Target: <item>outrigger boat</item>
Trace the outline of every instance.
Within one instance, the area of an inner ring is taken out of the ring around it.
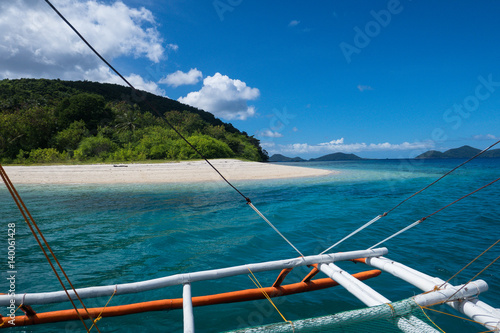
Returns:
[[[484,280],[475,280],[456,286],[437,277],[431,276],[386,257],[389,251],[384,247],[379,247],[385,240],[368,249],[345,252],[327,253],[332,248],[385,216],[387,213],[378,216],[318,255],[305,256],[243,195],[248,205],[274,229],[300,256],[292,258],[234,266],[225,268],[184,273],[139,282],[79,288],[74,288],[42,233],[4,169],[0,165],[0,175],[64,288],[63,278],[57,274],[56,265],[72,287],[56,292],[26,293],[18,292],[14,295],[0,295],[0,305],[10,311],[2,317],[1,328],[16,326],[43,324],[80,319],[88,332],[94,328],[99,331],[97,320],[102,318],[173,309],[182,309],[184,332],[195,332],[194,307],[247,301],[267,298],[271,303],[273,298],[328,288],[336,286],[341,286],[368,307],[326,316],[242,329],[236,332],[310,332],[343,330],[358,331],[358,325],[368,324],[373,327],[377,321],[377,330],[386,332],[395,329],[405,332],[439,332],[430,320],[425,320],[415,314],[422,309],[441,304],[446,304],[492,332],[500,332],[500,310],[480,300],[478,295],[487,291],[488,285]],[[121,305],[90,308],[83,306],[86,299],[138,293],[173,286],[182,286],[182,297]],[[361,281],[380,276],[382,270],[420,289],[422,293],[395,303]],[[255,277],[256,288],[199,296],[192,296],[191,285],[204,281],[223,279],[249,274]],[[284,284],[286,276],[296,267],[310,267],[310,272],[298,283]],[[277,275],[276,281],[269,287],[261,287],[253,273],[276,271]],[[338,266],[337,262],[352,262],[366,264],[370,269],[353,275]],[[46,304],[69,302],[73,303],[73,309],[45,312],[38,312],[35,307]],[[415,222],[387,239],[391,238],[422,222],[434,213]],[[13,319],[12,314],[19,309],[25,313]],[[61,14],[46,0],[49,5],[81,36]],[[494,146],[492,145],[460,166],[468,162]],[[219,173],[226,182],[240,194],[238,190]],[[77,308],[76,299],[81,303],[82,308]],[[89,319],[92,323],[90,327],[85,323]],[[218,172],[212,164],[208,162]]]

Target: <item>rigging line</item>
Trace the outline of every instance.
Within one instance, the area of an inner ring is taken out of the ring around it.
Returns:
[[[493,327],[493,330],[481,332],[479,333],[482,333],[492,332],[496,329],[490,324],[484,324],[480,322],[468,318],[455,315],[445,312],[434,309],[427,306],[418,306],[424,309],[438,313],[456,318],[464,320],[481,325],[486,326]]]
[[[30,222],[31,218],[32,223],[36,226],[36,225],[25,205],[7,174],[0,163],[0,175],[17,206],[19,210],[23,216],[25,221],[28,225],[35,239],[42,251],[62,287],[75,310],[79,318],[82,322],[85,327],[86,331],[89,332],[89,330],[83,318],[79,312],[60,276],[53,264],[52,261],[47,253],[34,229]],[[76,291],[70,282],[68,278],[45,239],[37,226],[37,230],[38,230],[45,244],[58,264],[61,270],[70,284],[75,294],[78,295]],[[78,297],[83,306],[87,310],[83,304],[82,300]],[[98,328],[96,325],[96,329],[100,332]],[[30,218],[28,220],[28,215]]]
[[[339,241],[320,253],[320,255],[325,253],[334,247],[338,245],[349,238],[356,234],[362,230],[366,228],[370,225],[374,223],[384,216],[380,215],[379,215],[356,230]]]
[[[264,221],[268,223],[269,226],[285,240],[296,252],[300,254],[301,257],[305,257],[304,256],[288,239],[271,223],[255,206],[250,202],[248,202],[248,204]]]
[[[446,173],[436,180],[410,196],[383,214],[383,216],[385,216],[410,199],[418,194],[422,192],[442,179],[457,169],[471,161],[490,149],[499,143],[500,143],[500,139],[498,141],[486,148],[467,160]]]
[[[254,274],[248,266],[248,269],[252,276],[248,275],[250,279],[255,285],[263,294],[268,301],[270,302],[280,315],[285,322],[289,322],[292,323],[292,327],[293,327],[293,323],[292,322],[287,320],[274,303],[269,295],[262,286]]]
[[[319,254],[323,254],[325,253],[334,247],[340,244],[377,221],[381,218],[387,216],[391,212],[408,200],[422,192],[436,183],[454,171],[472,160],[476,158],[496,145],[500,142],[499,140],[467,160],[449,171],[433,182],[429,184],[423,188],[407,198],[386,212],[376,217],[345,237]]]
[[[487,269],[492,265],[499,259],[500,259],[500,256],[499,256],[491,262],[478,273],[467,282],[445,301],[442,303],[446,303],[447,302],[461,290],[465,287],[472,281],[475,279]]]
[[[471,261],[465,266],[452,276],[446,281],[441,285],[437,288],[440,289],[444,286],[444,285],[448,283],[459,274],[463,271],[469,266],[483,255],[500,242],[500,239],[490,246],[475,258]]]
[[[246,202],[285,240],[303,257],[302,253],[289,241],[269,222],[265,216],[261,213],[252,205],[251,200],[230,182],[226,178],[206,157],[183,136],[165,117],[161,115],[159,111],[146,99],[145,100],[146,104],[162,119],[164,120],[167,125],[175,131],[177,135],[191,147],[231,188],[232,188],[245,199]],[[127,81],[125,77],[106,60],[79,32],[57,9],[49,0],[44,0],[56,13],[78,36],[100,59],[124,81],[135,93],[141,94],[131,83]]]
[[[452,202],[447,205],[428,215],[418,220],[401,230],[392,235],[380,242],[369,248],[367,249],[371,249],[377,246],[406,231],[411,228],[412,228],[421,223],[430,217],[458,202],[479,191],[491,185],[500,180],[500,178],[497,178],[491,182],[467,194]]]
[[[450,206],[458,202],[475,193],[491,185],[500,180],[500,177],[487,184],[466,195],[465,195],[458,199],[452,202],[445,206],[421,219],[423,221],[428,218],[432,216]]]
[[[165,117],[161,115],[159,111],[145,98],[145,103],[162,119],[163,119],[168,126],[175,131],[176,134],[184,141],[211,167],[212,167],[222,179],[248,202],[251,200],[225,178],[225,177],[205,156],[178,131]],[[104,58],[79,32],[58,10],[49,0],[44,0],[65,23],[69,26],[88,47],[115,73],[133,90],[133,92],[139,95],[142,95],[127,79]]]
[[[447,333],[439,327],[427,314],[424,310],[424,308],[417,303],[415,301],[415,304],[417,304],[421,310],[422,312],[429,321],[443,333]]]

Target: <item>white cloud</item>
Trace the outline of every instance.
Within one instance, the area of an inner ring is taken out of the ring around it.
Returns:
[[[344,138],[342,138],[335,140],[335,139],[329,142],[325,143],[321,143],[318,145],[323,146],[330,146],[334,145],[335,146],[340,145],[344,143]]]
[[[473,136],[473,139],[476,140],[500,140],[500,137],[498,137],[492,134],[487,134],[485,135],[477,135]]]
[[[202,72],[195,68],[188,71],[190,72],[185,73],[179,70],[171,74],[167,75],[167,77],[158,82],[162,84],[167,84],[174,87],[177,87],[181,85],[192,85],[197,83],[203,78]]]
[[[198,91],[189,93],[186,97],[179,98],[178,101],[204,110],[210,112],[216,116],[222,118],[229,120],[236,119],[244,120],[255,115],[255,107],[247,104],[248,101],[257,99],[260,95],[260,91],[256,88],[248,87],[245,82],[236,79],[232,79],[225,75],[217,73],[215,75],[206,77],[203,81],[203,87]]]
[[[358,84],[357,89],[362,92],[366,90],[373,90],[373,88],[371,86],[367,85],[359,85]]]
[[[300,21],[296,20],[292,20],[288,25],[290,27],[294,27],[300,24]]]
[[[106,83],[114,80],[114,75],[102,68],[102,63],[68,26],[43,1],[27,0],[0,1],[0,4],[0,74],[0,78],[19,78],[23,77],[44,78],[58,78],[70,80],[93,80],[103,76]],[[144,8],[131,8],[119,1],[109,4],[102,3],[95,0],[54,0],[54,5],[107,60],[125,56],[138,58],[143,57],[153,62],[158,62],[165,57],[165,49],[162,44],[163,42],[156,28],[156,23],[151,12]],[[152,82],[143,81],[143,88],[149,86],[153,91],[157,91]],[[176,48],[172,45],[169,49]]]
[[[298,143],[286,145],[278,145],[277,147],[273,147],[277,151],[287,153],[301,154],[310,153],[332,153],[336,152],[353,153],[367,151],[397,151],[418,150],[434,148],[434,142],[430,141],[408,143],[410,142],[404,142],[400,144],[392,144],[387,142],[383,143],[356,143],[348,144],[344,143],[344,138],[341,138],[328,142],[311,145],[306,143]]]
[[[179,47],[178,45],[174,44],[167,44],[167,48],[174,51],[178,51]]]
[[[265,129],[267,130],[257,131],[256,135],[260,137],[264,137],[277,138],[283,137],[284,136],[280,133],[276,131],[271,131],[273,130]]]

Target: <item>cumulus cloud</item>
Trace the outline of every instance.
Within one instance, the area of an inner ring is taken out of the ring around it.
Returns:
[[[300,21],[296,20],[292,20],[288,25],[290,27],[294,27],[300,24]]]
[[[388,142],[382,143],[353,143],[349,144],[344,142],[344,138],[340,138],[328,142],[316,144],[300,143],[285,145],[278,145],[274,150],[286,153],[332,153],[336,152],[353,153],[365,151],[399,151],[416,150],[429,149],[435,146],[434,142],[430,141],[408,143],[410,142],[405,142],[398,144],[392,144]]]
[[[182,85],[192,85],[197,83],[203,78],[202,72],[195,68],[188,71],[190,72],[185,73],[179,70],[171,74],[167,75],[167,77],[159,81],[159,83],[166,84],[175,87]]]
[[[232,79],[225,75],[217,73],[215,75],[206,77],[203,81],[203,87],[198,91],[189,93],[186,97],[179,98],[178,101],[204,110],[210,112],[216,116],[222,118],[229,120],[235,119],[244,120],[255,115],[255,107],[247,104],[248,101],[257,99],[260,95],[260,91],[256,88],[248,87],[245,82],[236,79]]]
[[[43,1],[27,0],[13,0],[0,2],[0,67],[0,78],[19,78],[23,77],[44,78],[58,78],[70,80],[93,80],[103,76],[102,82],[116,82],[114,75],[104,69],[101,62],[64,22]],[[102,3],[95,0],[57,0],[53,3],[93,46],[108,60],[125,56],[138,58],[142,57],[154,62],[158,62],[165,57],[165,47],[162,45],[163,41],[156,29],[156,23],[151,12],[144,8],[131,8],[119,1],[109,4]],[[143,82],[143,87],[148,86],[157,93],[158,89],[154,83]],[[167,49],[175,49],[175,45],[171,44]]]
[[[256,135],[260,137],[264,137],[277,138],[283,137],[284,136],[280,133],[276,131],[274,131],[267,129],[268,130],[257,131]]]

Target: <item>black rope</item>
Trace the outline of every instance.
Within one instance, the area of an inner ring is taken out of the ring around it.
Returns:
[[[206,163],[212,167],[223,180],[239,194],[245,199],[248,204],[252,201],[247,197],[239,190],[226,179],[222,174],[203,154],[180,133],[149,101],[145,99],[145,103],[161,118],[165,121],[168,126],[175,131],[175,133],[193,149]],[[78,36],[102,61],[124,81],[133,91],[135,93],[142,96],[142,92],[138,91],[127,79],[104,58],[79,32],[57,9],[49,0],[44,0],[57,14]]]
[[[457,169],[471,161],[479,156],[499,143],[500,143],[500,140],[496,142],[475,155],[446,173],[436,180],[410,196],[383,214],[381,216],[385,216],[410,199],[433,185]]]

